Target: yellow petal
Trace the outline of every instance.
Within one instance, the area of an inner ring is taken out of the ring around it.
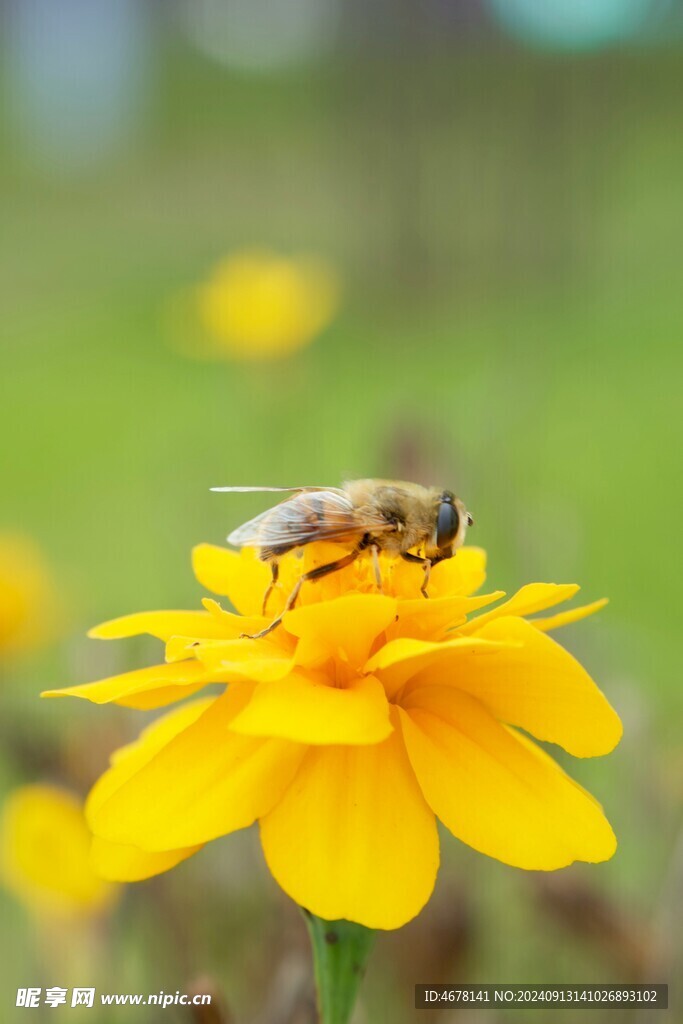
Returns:
[[[86,684],[60,689],[43,691],[42,697],[76,696],[98,704],[113,702],[131,706],[161,706],[156,704],[149,705],[131,704],[131,699],[136,698],[141,694],[163,689],[170,700],[180,700],[211,680],[205,668],[197,662],[186,661],[179,664],[153,666]],[[175,698],[172,690],[176,691]]]
[[[213,637],[238,636],[241,629],[229,634],[216,618],[207,612],[193,611],[154,611],[132,614],[111,620],[93,628],[88,633],[89,637],[99,639],[115,639],[131,637],[143,634],[148,634],[165,641],[175,634],[209,638]]]
[[[569,599],[575,595],[580,588],[575,584],[560,585],[556,584],[535,583],[525,585],[507,601],[488,612],[469,621],[462,631],[468,633],[475,633],[488,621],[504,616],[526,616],[553,606]]]
[[[171,638],[167,646],[167,658],[187,657],[191,653],[204,666],[204,670],[216,681],[227,682],[238,682],[244,679],[252,679],[258,681],[270,681],[283,678],[289,674],[294,664],[294,657],[286,650],[267,639],[255,640],[247,638],[229,641],[195,641],[190,638]]]
[[[278,682],[264,683],[257,687],[249,704],[236,716],[231,725],[232,730],[246,735],[279,737],[313,745],[378,743],[386,738],[391,731],[389,708],[384,689],[378,681],[370,676],[354,679],[347,688],[338,688],[309,677],[300,671]]]
[[[449,687],[432,687],[413,692],[406,710],[400,710],[401,722],[409,757],[428,803],[454,835],[477,850],[516,867],[534,870],[553,870],[579,860],[597,863],[613,856],[617,840],[598,803],[563,772],[552,759],[532,743],[496,721],[477,700]]]
[[[261,838],[266,861],[277,882],[294,901],[322,918],[352,920],[371,928],[390,929],[400,927],[420,912],[432,892],[438,867],[438,838],[434,818],[418,787],[398,733],[394,732],[383,743],[369,746],[335,746],[310,749],[292,785],[271,812],[261,821]]]
[[[130,882],[140,881],[169,870],[198,851],[202,846],[196,846],[174,851],[165,851],[161,853],[149,853],[132,846],[110,843],[96,836],[92,840],[90,855],[90,863],[97,876],[111,881]]]
[[[243,549],[239,552],[208,544],[200,544],[194,548],[192,553],[193,569],[197,580],[209,590],[222,596],[227,596],[240,614],[250,616],[257,616],[261,614],[264,596],[271,579],[270,569],[265,562],[261,561],[252,549]]]
[[[476,610],[504,596],[504,591],[499,591],[477,597],[460,596],[424,599],[424,597],[398,601],[398,619],[387,628],[387,639],[395,639],[402,637],[410,637],[418,639],[440,640],[451,629],[465,622],[467,616]]]
[[[377,675],[390,698],[395,696],[408,680],[430,666],[438,665],[438,670],[450,678],[459,678],[459,667],[463,658],[494,654],[509,645],[505,642],[498,642],[478,637],[458,637],[449,640],[434,642],[404,638],[393,640],[384,645],[365,665],[365,671]]]
[[[206,697],[185,704],[161,716],[143,729],[136,740],[112,752],[110,759],[111,768],[100,777],[93,787],[88,796],[85,807],[86,817],[90,820],[105,801],[155,755],[177,735],[194,723],[215,702],[216,698]]]
[[[476,547],[465,547],[458,550],[455,556],[441,562],[434,566],[431,572],[429,586],[430,597],[438,597],[462,595],[467,596],[478,590],[484,583],[486,579],[486,553],[483,549]]]
[[[583,667],[563,648],[523,619],[509,617],[491,621],[477,634],[477,638],[512,645],[494,658],[471,658],[463,660],[457,673],[445,673],[437,663],[428,672],[411,682],[411,688],[426,684],[447,684],[471,694],[483,703],[495,717],[510,724],[520,726],[539,739],[559,744],[573,755],[582,757],[606,754],[614,748],[623,733],[620,719]]]
[[[203,598],[202,603],[204,607],[220,625],[221,633],[216,635],[225,638],[238,638],[244,634],[253,634],[258,632],[268,625],[271,620],[270,617],[256,616],[245,616],[234,614],[223,609],[218,602],[210,598]]]
[[[327,652],[327,656],[336,656],[355,669],[362,667],[376,638],[396,617],[397,604],[395,600],[378,594],[374,595],[353,594],[296,609],[286,614],[283,623],[287,632],[305,641],[311,641],[317,657],[320,649]],[[297,653],[297,663],[308,663],[301,652],[305,644],[300,644]]]
[[[380,570],[385,592],[400,599],[411,599],[419,597],[424,600],[420,592],[424,582],[424,570],[421,565],[406,561],[394,555],[382,553],[380,557]],[[375,587],[374,574],[366,570],[369,584]],[[369,555],[363,555],[362,558],[368,559]]]
[[[288,786],[306,749],[280,739],[254,739],[230,731],[230,722],[250,697],[249,686],[238,686],[219,697],[197,720],[175,736],[132,774],[127,757],[120,765],[125,777],[118,789],[109,781],[107,795],[97,794],[87,807],[91,827],[94,833],[112,842],[133,845],[148,851],[168,851],[204,843],[218,836],[247,826],[271,808]],[[109,771],[117,773],[118,764]]]
[[[570,609],[567,611],[549,617],[533,619],[529,620],[530,624],[543,632],[549,631],[556,628],[577,622],[591,615],[600,610],[608,604],[608,599],[603,598],[589,604]]]
[[[196,694],[206,687],[208,681],[204,679],[198,683],[181,687],[174,685],[161,687],[128,695],[112,702],[120,706],[138,710],[154,710],[166,707]]]

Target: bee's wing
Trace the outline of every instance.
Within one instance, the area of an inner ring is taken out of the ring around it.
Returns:
[[[367,516],[359,516],[347,494],[340,490],[319,490],[307,489],[309,493],[301,493],[265,512],[239,527],[229,535],[228,542],[237,547],[251,546],[261,548],[289,548],[320,540],[339,540],[357,536],[368,530],[389,529],[394,528],[380,517],[369,521]]]
[[[222,486],[220,487],[212,487],[210,491],[217,492],[237,492],[241,493],[262,492],[314,492],[332,490],[334,489],[321,486],[272,487],[268,486]]]

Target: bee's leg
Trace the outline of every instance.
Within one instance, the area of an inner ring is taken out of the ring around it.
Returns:
[[[262,616],[266,615],[267,604],[270,596],[278,581],[279,573],[279,564],[276,560],[271,562],[271,581],[265,593],[262,608]]]
[[[360,549],[356,549],[334,562],[323,565],[308,571],[301,576],[295,585],[287,600],[283,611],[264,629],[255,635],[242,634],[242,638],[260,639],[266,636],[280,624],[285,614],[294,607],[303,583],[307,581],[315,581],[322,578],[351,564],[360,555]]]
[[[378,554],[378,549],[377,545],[372,545],[371,549],[372,553],[373,566],[377,587],[381,594],[383,590],[381,572]]]
[[[317,567],[303,574],[300,579],[299,584],[305,581],[315,581],[334,572],[342,569],[353,563],[360,554],[361,548],[355,548],[354,550],[334,562]],[[289,610],[292,606],[288,599]]]
[[[285,606],[280,614],[274,618],[270,624],[262,630],[255,634],[241,634],[239,638],[258,639],[263,638],[272,632],[281,622],[285,614],[294,607],[296,601],[302,585],[308,574],[304,574],[296,583],[287,600]]]
[[[421,592],[424,598],[429,598],[428,590],[427,590],[429,582],[432,565],[432,562],[428,559],[424,559],[424,573],[423,584],[421,588]]]
[[[421,591],[424,598],[430,598],[427,590],[432,564],[432,560],[428,558],[424,558],[409,552],[402,552],[401,556],[405,561],[422,565],[424,572],[424,576]]]

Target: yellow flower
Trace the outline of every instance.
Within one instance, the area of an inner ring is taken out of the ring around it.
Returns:
[[[328,266],[318,260],[286,258],[268,252],[246,250],[228,257],[216,267],[207,282],[197,289],[195,296],[197,316],[206,336],[195,354],[249,360],[266,360],[286,356],[310,343],[328,326],[335,314],[339,303],[339,284],[336,276]]]
[[[13,534],[0,535],[0,654],[10,654],[38,646],[50,638],[55,628],[55,597],[53,583],[41,552],[33,542],[25,537]]]
[[[189,856],[210,840],[259,821],[264,856],[275,879],[296,902],[324,919],[344,918],[374,928],[398,928],[418,913],[432,893],[439,861],[437,816],[456,837],[481,852],[521,868],[551,870],[578,860],[596,862],[611,858],[617,841],[597,801],[566,775],[526,733],[582,757],[608,753],[621,737],[620,719],[579,663],[545,633],[596,610],[604,601],[544,618],[527,618],[575,595],[575,585],[531,584],[491,610],[472,615],[504,596],[501,592],[472,596],[485,580],[485,555],[470,547],[432,569],[429,601],[420,596],[421,567],[381,556],[384,593],[378,594],[369,557],[302,589],[300,606],[285,615],[283,625],[262,640],[239,638],[266,625],[260,607],[271,573],[255,554],[202,545],[194,550],[195,575],[211,592],[228,597],[239,614],[226,611],[213,599],[204,599],[204,611],[158,611],[131,615],[98,626],[90,635],[108,639],[148,633],[166,642],[166,663],[46,695],[65,694],[137,708],[159,708],[195,694],[209,683],[229,684],[223,692],[189,701],[146,728],[137,741],[117,753],[87,800],[87,817],[95,836],[94,861],[105,876],[124,880],[156,874]],[[283,558],[269,613],[278,612],[299,573],[338,558],[341,548],[322,542]]]
[[[50,785],[35,784],[22,786],[11,793],[4,803],[2,826],[2,878],[5,885],[40,918],[73,918],[97,915],[111,905],[119,888],[97,876],[90,863],[91,839],[79,800],[68,792]]]

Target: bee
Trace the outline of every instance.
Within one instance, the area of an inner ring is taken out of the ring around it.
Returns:
[[[382,585],[378,553],[382,551],[421,565],[425,571],[421,592],[426,599],[431,566],[451,557],[463,543],[467,527],[474,524],[462,501],[450,491],[407,482],[363,479],[343,483],[341,487],[214,487],[213,492],[277,492],[292,495],[234,530],[226,540],[235,547],[256,547],[261,559],[271,566],[271,582],[264,595],[263,612],[265,616],[269,597],[278,581],[279,558],[288,552],[316,541],[333,541],[349,547],[348,553],[330,563],[319,566],[301,575],[287,599],[283,610],[256,638],[265,636],[278,626],[286,612],[293,608],[304,582],[318,580],[351,564],[365,549],[372,553],[376,582],[381,591]]]

